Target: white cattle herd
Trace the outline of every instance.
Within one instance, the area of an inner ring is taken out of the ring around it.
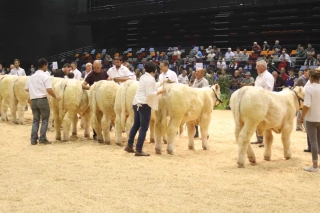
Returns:
[[[69,141],[71,135],[77,135],[78,114],[80,115],[84,129],[84,137],[90,137],[90,126],[96,131],[98,142],[112,144],[110,137],[110,125],[115,126],[115,144],[122,146],[127,142],[122,136],[122,132],[126,130],[127,138],[133,123],[133,111],[132,104],[139,82],[130,80],[120,85],[112,81],[100,81],[94,84],[88,91],[82,89],[82,81],[50,77],[54,91],[62,100],[57,101],[49,96],[49,104],[51,109],[50,124],[54,121],[56,140]],[[291,159],[290,142],[290,137],[293,127],[293,121],[296,111],[302,107],[304,95],[303,87],[296,87],[292,90],[287,88],[278,93],[266,91],[259,87],[244,87],[232,94],[230,104],[235,123],[235,138],[238,145],[238,167],[244,167],[246,154],[251,163],[256,163],[256,159],[249,141],[256,130],[259,135],[264,135],[265,150],[264,155],[265,160],[271,160],[271,145],[273,141],[272,132],[280,133],[284,149],[284,159]],[[213,109],[220,100],[220,88],[218,84],[207,88],[192,88],[182,84],[170,83],[165,83],[166,93],[159,98],[157,111],[152,111],[150,126],[150,142],[155,144],[155,154],[161,154],[162,139],[167,145],[167,154],[174,154],[174,140],[178,132],[182,132],[185,123],[188,130],[188,146],[192,151],[194,147],[195,124],[199,126],[202,137],[202,146],[204,150],[208,150],[208,130],[211,120],[211,116]],[[0,77],[0,91],[1,121],[8,121],[7,111],[10,107],[12,123],[24,124],[24,117],[25,107],[27,103],[31,104],[28,93],[24,90],[28,77],[4,75]],[[61,126],[64,132],[61,137]],[[18,110],[18,120],[15,114]]]

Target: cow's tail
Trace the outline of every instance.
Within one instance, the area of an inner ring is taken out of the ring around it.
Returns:
[[[12,107],[14,103],[15,99],[15,90],[14,92],[15,85],[19,78],[18,77],[12,81],[9,82],[9,101],[10,107]]]
[[[61,121],[62,121],[65,113],[64,110],[64,104],[65,100],[64,99],[64,93],[68,83],[68,81],[69,80],[65,79],[61,82],[60,87],[59,96],[61,99],[59,103],[59,116]]]
[[[127,91],[130,86],[134,81],[128,81],[124,83],[124,89],[123,87],[121,91],[120,90],[121,99],[120,97],[121,101],[121,106],[120,121],[121,127],[123,131],[125,129],[126,117],[126,105]]]
[[[245,93],[250,87],[244,87],[240,89],[236,98],[235,103],[236,101],[235,106],[235,111],[236,111],[235,115],[235,119],[236,125],[239,125],[240,127],[241,121],[241,117],[240,112],[241,114],[241,108],[240,110],[242,98]]]
[[[167,111],[167,107],[166,109],[167,104],[165,103],[169,97],[167,94],[171,91],[167,90],[162,96],[160,100],[159,99],[159,103],[158,110],[161,110],[161,128],[162,126],[161,131],[161,135],[164,136],[166,135],[167,131],[167,115],[168,117]]]

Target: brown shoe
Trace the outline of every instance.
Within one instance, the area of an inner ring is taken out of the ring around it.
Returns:
[[[44,144],[45,145],[52,144],[52,142],[51,142],[46,139],[47,140],[40,141],[39,139],[39,144]]]
[[[257,141],[255,142],[251,142],[251,144],[263,144],[263,142]]]
[[[126,148],[124,150],[129,153],[135,153],[135,151],[132,146],[126,146]]]
[[[140,151],[136,151],[135,154],[135,156],[149,156],[151,155],[142,151],[138,152]]]
[[[262,147],[264,147],[264,143],[263,143],[259,145],[260,149]]]

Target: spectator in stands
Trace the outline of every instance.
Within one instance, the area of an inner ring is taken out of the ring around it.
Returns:
[[[29,71],[28,70],[28,75],[32,75],[36,72],[35,71],[34,65],[31,65]]]
[[[54,75],[54,77],[62,78],[66,78],[67,76],[71,71],[71,65],[68,63],[66,63],[61,70],[57,70]]]
[[[160,59],[160,63],[162,61],[167,61],[168,60],[168,56],[167,56],[166,52],[163,52],[163,53]]]
[[[178,47],[174,48],[173,56],[174,55],[175,57],[176,55],[179,60],[181,56],[181,51],[179,51],[179,49],[177,48]]]
[[[239,74],[239,71],[235,71],[234,74],[231,79],[230,87],[231,91],[234,91],[240,88],[241,86],[241,84],[243,80]]]
[[[3,66],[0,62],[0,75],[4,75],[5,73],[5,68],[3,68]]]
[[[91,63],[87,63],[86,66],[85,71],[83,71],[81,77],[82,79],[86,79],[86,78],[88,75],[92,70],[92,64]]]
[[[303,75],[298,78],[295,86],[300,86],[304,87],[308,81],[309,79],[309,70],[311,69],[307,68],[306,68],[303,73]],[[300,131],[302,130],[301,126],[298,121],[300,119],[302,112],[300,109],[297,113],[297,114],[296,131]],[[308,149],[304,150],[305,152],[309,152],[310,150],[310,144],[308,139],[307,138],[308,142],[307,140],[308,145]]]
[[[238,68],[238,69],[240,77],[245,78],[246,76],[247,75],[243,72],[243,68],[241,67]]]
[[[212,46],[209,46],[206,50],[207,55],[208,54],[211,53],[213,49],[212,50]]]
[[[269,51],[270,49],[270,47],[267,43],[267,41],[264,41],[262,49],[262,51]]]
[[[276,48],[274,51],[274,52],[271,57],[274,59],[278,59],[279,58],[281,54],[280,53],[280,49]]]
[[[317,54],[316,65],[316,66],[320,66],[320,54]]]
[[[230,78],[229,74],[228,76],[226,70],[224,69],[221,70],[221,75],[219,75],[219,78]]]
[[[303,123],[305,120],[307,134],[310,140],[311,145],[312,159],[313,165],[304,169],[304,171],[313,172],[319,172],[318,161],[318,156],[320,153],[320,124],[319,108],[320,100],[320,87],[319,82],[320,76],[320,72],[317,68],[316,70],[310,70],[310,84],[306,85],[304,89],[305,91],[304,105],[302,111],[302,115],[300,119],[299,118],[299,123]]]
[[[303,46],[300,44],[299,43],[296,49],[296,50],[297,55],[300,51],[300,48]]]
[[[281,91],[285,84],[285,83],[281,77],[279,76],[278,72],[274,71],[273,70],[272,74],[274,78],[274,91]]]
[[[280,70],[280,77],[282,78],[283,82],[287,82],[286,81],[288,77],[288,74],[287,76],[286,71],[284,67],[283,66]]]
[[[227,52],[225,54],[225,60],[228,61],[232,59],[230,58],[232,58],[236,55],[232,52],[231,48],[228,48]]]
[[[215,51],[215,55],[214,59],[217,60],[221,57],[222,57],[221,49],[219,48],[218,47]]]
[[[192,71],[190,77],[189,76],[190,81],[189,82],[189,86],[192,86],[196,78],[196,72],[194,71]]]
[[[296,78],[294,75],[294,71],[292,68],[289,72],[289,75],[286,80],[285,87],[289,87],[290,88],[294,87],[295,82]]]
[[[274,52],[277,48],[280,52],[281,48],[281,45],[279,45],[279,41],[277,40],[276,39],[275,44],[273,47]]]
[[[178,77],[178,82],[182,84],[189,85],[189,80],[187,75],[187,71],[185,69],[184,71],[183,69],[182,74],[181,73]]]
[[[260,55],[261,51],[261,47],[256,43],[258,42],[254,42],[252,48],[252,52],[253,54],[257,54]]]
[[[118,57],[115,57],[113,62],[114,66],[110,68],[107,72],[109,79],[107,80],[112,80],[120,84],[130,79],[134,79],[134,74],[126,67],[121,64],[122,63],[122,59]]]
[[[160,64],[161,73],[159,77],[159,82],[163,82],[164,80],[168,78],[169,80],[169,81],[178,83],[178,79],[176,73],[173,71],[169,69],[169,62],[167,61],[162,61]]]
[[[199,60],[201,60],[203,56],[202,51],[199,49],[197,52],[198,53],[194,56]]]
[[[110,55],[108,54],[106,54],[105,57],[105,61],[112,61],[112,59]]]
[[[77,68],[77,62],[72,62],[71,65],[72,71],[70,71],[74,74],[74,78],[73,79],[77,80],[81,80],[81,73]]]
[[[304,63],[305,66],[316,66],[317,62],[315,58],[314,58],[312,54],[308,53],[310,54],[307,54],[307,58]]]
[[[196,78],[192,86],[194,88],[199,88],[208,87],[209,85],[209,84],[208,80],[204,78],[205,72],[205,70],[203,69],[197,69],[196,72]],[[198,138],[199,137],[198,126],[195,126],[196,130],[196,132],[194,138]]]
[[[6,74],[9,74],[11,71],[12,70],[15,68],[14,64],[11,64],[9,68],[7,68],[7,70]]]
[[[279,58],[279,61],[284,62],[292,63],[291,62],[291,60],[289,55],[284,51],[282,51],[282,53]]]
[[[245,77],[242,81],[241,84],[241,86],[254,86],[254,80],[251,76],[251,73],[250,72],[246,72]]]
[[[225,61],[224,62],[223,58],[219,58],[219,59],[216,66],[217,66],[217,69],[222,70],[222,69],[226,69],[227,67]]]
[[[232,58],[228,66],[228,73],[229,73],[233,74],[235,70],[236,70],[238,66],[235,60],[235,58]]]
[[[243,53],[241,52],[239,47],[237,47],[236,50],[235,57],[235,61],[238,63],[240,63],[243,57]]]
[[[256,63],[256,68],[258,75],[255,81],[255,86],[258,87],[258,86],[268,91],[273,91],[274,83],[274,78],[267,70],[267,64],[265,61],[261,60]],[[256,133],[257,139],[257,141],[256,142],[252,142],[252,144],[262,144],[258,146],[260,147],[264,147],[263,142],[263,136],[258,136]]]
[[[25,76],[26,76],[25,70],[22,68],[20,68],[20,61],[19,59],[15,59],[14,62],[14,68],[10,71],[9,75]]]
[[[215,56],[214,50],[212,48],[211,50],[207,56],[207,59],[213,60]]]
[[[133,73],[133,68],[130,64],[129,62],[124,62],[123,65],[124,66],[128,68],[131,73],[132,76],[132,80],[136,80],[136,76],[134,72]]]
[[[315,55],[315,51],[311,44],[308,44],[308,48],[306,49],[307,55],[311,54],[313,57]]]
[[[299,65],[303,64],[303,63],[306,59],[307,58],[307,54],[306,51],[303,46],[300,46],[299,49],[299,51],[297,51],[296,58],[296,64]]]
[[[156,61],[160,61],[161,59],[161,57],[159,51],[157,51],[154,59]]]

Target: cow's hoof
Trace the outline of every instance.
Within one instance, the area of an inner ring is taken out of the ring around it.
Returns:
[[[80,125],[80,128],[83,129],[84,128],[83,125]]]
[[[106,143],[106,145],[111,145],[111,143],[112,142],[108,141],[104,143]]]
[[[73,132],[72,131],[72,135],[77,135],[77,133]]]
[[[291,156],[288,156],[284,158],[287,160],[291,159]]]
[[[122,143],[116,143],[116,145],[122,147]]]
[[[205,146],[201,147],[204,149],[202,150],[209,150],[209,147],[204,147]]]
[[[154,139],[150,139],[150,143],[155,143],[155,140]]]
[[[5,118],[1,118],[2,121],[8,121],[8,119],[7,118],[3,119]]]
[[[101,139],[96,140],[99,141],[97,142],[101,144],[105,142]]]
[[[164,144],[167,144],[167,140],[163,140]]]
[[[14,124],[20,124],[16,121],[13,121]]]
[[[256,159],[254,158],[248,158],[248,159],[250,163],[254,163],[255,164],[256,163]]]
[[[238,163],[238,168],[245,168],[244,164],[243,163],[239,163],[238,161],[237,165]]]
[[[161,150],[156,148],[155,151],[155,153],[161,155]]]
[[[270,161],[271,158],[268,156],[264,156],[264,160],[269,161]]]
[[[174,154],[172,150],[167,150],[167,154],[173,155]]]
[[[194,147],[192,146],[188,146],[189,150],[194,150]]]
[[[89,138],[91,136],[88,134],[84,134],[85,139],[86,138]]]
[[[56,137],[56,141],[57,140],[61,141],[61,137]]]

